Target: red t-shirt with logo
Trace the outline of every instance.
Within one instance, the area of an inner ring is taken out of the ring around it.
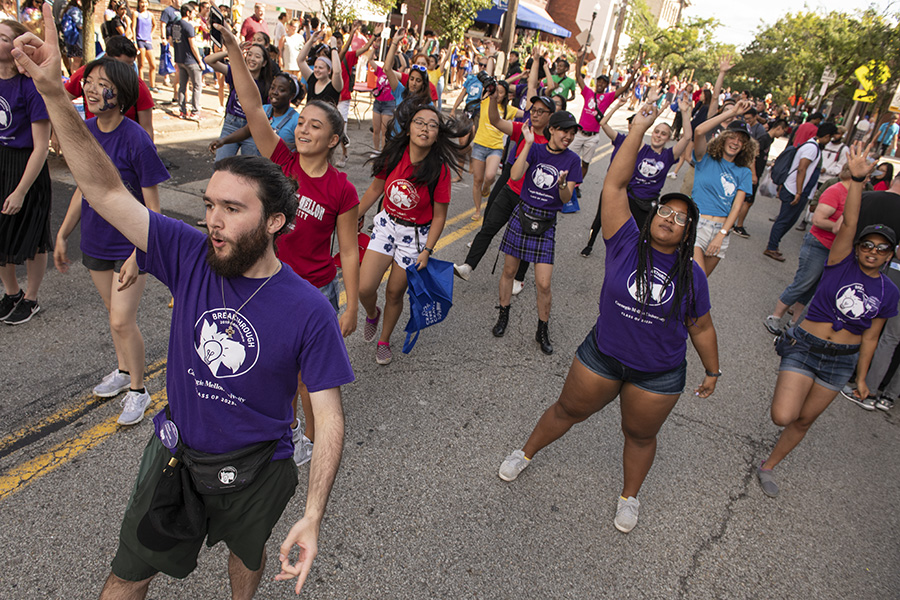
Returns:
[[[342,62],[342,73],[343,87],[340,94],[340,101],[352,100],[352,88],[350,84],[350,76],[353,69],[355,69],[358,63],[358,57],[355,51],[348,49]]]
[[[388,214],[397,218],[419,224],[425,224],[431,221],[433,217],[433,209],[432,202],[448,204],[450,200],[451,190],[450,173],[447,167],[443,166],[435,189],[434,198],[430,196],[429,186],[424,183],[413,184],[410,180],[418,167],[410,162],[409,149],[407,148],[400,162],[388,176],[385,172],[380,173],[376,178],[385,180],[383,208]]]
[[[285,175],[297,181],[299,185],[297,194],[299,202],[295,220],[290,231],[280,236],[276,242],[279,258],[291,267],[294,272],[318,289],[331,282],[336,275],[336,267],[331,256],[331,243],[338,215],[345,213],[359,203],[357,191],[346,175],[330,165],[322,177],[310,177],[300,167],[298,155],[290,151],[284,141],[280,139],[270,159],[281,167]]]
[[[521,139],[524,122],[514,122],[511,139],[516,141],[516,159],[524,146],[522,143],[518,143]],[[510,179],[507,184],[512,191],[517,195],[521,195],[522,188],[525,175],[517,180]],[[545,144],[549,142],[543,135],[535,131],[534,134],[534,144]]]

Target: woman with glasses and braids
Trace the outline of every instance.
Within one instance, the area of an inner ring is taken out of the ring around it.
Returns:
[[[512,481],[529,465],[536,452],[563,436],[570,428],[610,404],[618,396],[621,400],[621,424],[625,439],[623,455],[624,483],[617,505],[614,527],[627,534],[637,523],[639,505],[637,495],[656,455],[656,435],[683,392],[686,380],[686,340],[689,335],[707,372],[695,395],[705,398],[714,392],[719,371],[716,333],[709,313],[710,305],[706,276],[692,260],[698,210],[689,197],[681,194],[663,194],[653,216],[639,229],[629,209],[627,190],[645,134],[659,114],[655,105],[647,104],[634,116],[632,128],[611,165],[604,182],[602,216],[606,258],[604,282],[600,294],[600,313],[596,324],[577,351],[559,399],[543,414],[523,448],[510,454],[502,463],[498,474],[504,481]]]
[[[804,320],[776,339],[776,349],[782,358],[771,407],[771,418],[774,424],[784,428],[769,457],[756,470],[763,493],[774,498],[780,493],[772,471],[802,440],[811,426],[848,382],[855,368],[857,387],[854,393],[862,401],[871,393],[865,381],[885,321],[897,315],[900,293],[894,283],[880,270],[890,259],[897,244],[896,232],[884,225],[870,225],[857,232],[863,185],[871,169],[867,160],[871,144],[864,149],[858,142],[850,151],[848,162],[851,178],[842,216],[843,221],[834,239],[820,280]]]
[[[384,322],[376,350],[376,363],[387,366],[392,360],[390,338],[402,312],[404,295],[407,287],[406,268],[414,264],[420,270],[426,266],[443,231],[450,199],[450,172],[459,170],[461,146],[454,140],[467,132],[469,126],[452,119],[446,119],[431,103],[416,105],[407,101],[395,112],[394,121],[400,130],[389,132],[384,149],[373,161],[373,180],[360,201],[359,213],[364,215],[380,196],[384,195],[383,210],[375,216],[373,232],[360,269],[359,299],[366,313],[364,340],[369,343],[375,340],[382,311],[377,305],[378,288],[386,271],[390,270],[385,292]]]

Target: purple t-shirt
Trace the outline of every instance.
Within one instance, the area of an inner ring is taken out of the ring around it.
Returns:
[[[226,113],[233,115],[240,118],[246,119],[246,116],[242,108],[235,89],[234,88],[231,66],[229,66],[225,77],[225,81],[229,86],[230,90],[226,103]],[[263,104],[268,104],[267,90],[263,90],[263,84],[258,80],[254,80],[259,90]]]
[[[114,131],[106,133],[99,130],[96,117],[85,121],[89,130],[99,142],[119,171],[122,181],[135,198],[144,203],[142,188],[151,187],[169,179],[170,175],[158,155],[156,148],[145,130],[135,121],[125,118]],[[134,246],[95,211],[82,196],[81,237],[80,248],[84,254],[94,258],[106,260],[123,260],[128,258],[134,250]]]
[[[33,148],[33,142],[31,124],[36,121],[44,120],[49,118],[44,101],[36,89],[32,80],[26,76],[18,74],[9,79],[0,79],[0,145],[5,147],[18,149]]]
[[[582,183],[582,174],[580,166],[580,159],[576,153],[568,149],[558,154],[549,151],[546,144],[535,143],[531,146],[527,159],[529,167],[525,175],[521,195],[522,200],[527,204],[534,207],[552,211],[561,210],[563,204],[560,199],[558,182],[560,172],[568,169],[567,182]]]
[[[652,279],[651,299],[646,308],[638,299],[636,276],[640,233],[633,217],[629,219],[610,239],[606,240],[605,274],[599,302],[599,314],[596,326],[596,337],[598,349],[631,368],[650,373],[667,371],[676,368],[685,360],[688,325],[686,321],[699,318],[710,311],[710,303],[707,278],[697,263],[693,262],[693,298],[683,299],[679,319],[671,320],[669,315],[675,290],[674,280],[663,287],[678,255],[664,253],[651,249]]]
[[[814,322],[831,323],[834,331],[844,329],[858,336],[871,327],[872,318],[892,318],[898,314],[898,304],[900,293],[894,283],[883,274],[873,278],[863,273],[858,264],[853,251],[845,259],[834,265],[826,265],[807,314],[807,319]]]
[[[654,200],[658,198],[665,182],[667,173],[677,160],[671,148],[664,148],[660,153],[656,153],[649,144],[644,144],[638,152],[634,172],[628,186],[630,195],[643,200]]]
[[[212,271],[206,260],[207,236],[182,222],[151,212],[147,253],[138,252],[138,265],[163,281],[176,299],[171,320],[166,390],[173,419],[185,444],[201,452],[224,453],[264,441],[280,439],[272,460],[292,457],[291,426],[295,418],[291,403],[297,388],[298,373],[302,370],[304,382],[311,393],[350,384],[354,378],[334,309],[321,292],[298,276],[286,264],[261,288],[262,280],[241,277],[224,280]],[[166,414],[163,410],[153,418],[158,436]],[[233,322],[233,336],[226,333]]]
[[[599,121],[603,118],[602,116],[615,99],[615,91],[597,95],[595,91],[586,86],[582,87],[582,95],[584,99],[584,107],[579,122],[580,127],[587,132],[600,132],[600,127]]]

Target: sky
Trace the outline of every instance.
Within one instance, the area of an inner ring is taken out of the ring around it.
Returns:
[[[715,17],[722,23],[717,31],[717,38],[724,43],[734,43],[741,49],[752,41],[759,26],[763,24],[770,25],[776,22],[780,17],[789,12],[797,12],[805,9],[824,12],[837,11],[852,12],[857,9],[864,9],[873,4],[882,12],[891,0],[813,0],[805,3],[796,1],[788,2],[781,0],[756,0],[750,3],[715,0],[690,0],[691,5],[685,10],[684,17],[706,18]],[[896,6],[896,10],[900,10],[900,6]]]

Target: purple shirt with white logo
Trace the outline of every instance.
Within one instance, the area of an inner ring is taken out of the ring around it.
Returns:
[[[123,119],[116,129],[107,133],[102,132],[97,125],[95,117],[86,121],[87,127],[98,141],[119,171],[123,184],[135,198],[144,203],[142,188],[149,188],[167,180],[171,177],[158,155],[155,146],[146,131],[137,122],[127,118]],[[81,236],[80,247],[83,253],[94,258],[106,260],[125,260],[133,253],[134,247],[129,240],[99,215],[82,196]]]
[[[171,414],[184,443],[195,450],[220,454],[265,441],[280,440],[272,460],[292,457],[291,426],[295,418],[291,403],[297,388],[298,372],[302,371],[303,381],[311,393],[350,384],[354,378],[334,309],[322,293],[284,265],[269,281],[239,277],[227,280],[214,273],[206,261],[207,236],[182,222],[151,212],[147,253],[138,252],[138,265],[164,282],[176,299],[171,320],[166,387]],[[153,419],[158,436],[166,417],[163,410]]]
[[[527,159],[529,166],[524,178],[523,186],[520,196],[525,203],[533,207],[554,211],[561,210],[563,204],[560,199],[558,182],[560,172],[568,169],[567,182],[582,183],[582,174],[580,164],[580,159],[576,153],[568,149],[560,153],[554,153],[549,151],[546,144],[535,143],[531,146]]]
[[[229,65],[225,78],[225,82],[229,85],[230,91],[226,103],[226,113],[246,120],[246,116],[243,110],[234,87],[231,67]],[[264,105],[268,103],[267,90],[263,90],[263,83],[258,80],[254,80],[260,93],[261,99]]]
[[[826,265],[807,314],[807,319],[814,322],[832,323],[833,331],[844,329],[858,336],[871,327],[872,318],[892,318],[898,314],[898,304],[900,293],[895,284],[883,274],[879,273],[878,277],[871,277],[862,272],[852,251],[846,258],[834,265]]]
[[[10,148],[21,149],[33,147],[33,141],[31,127],[32,122],[44,120],[49,118],[43,99],[36,89],[32,80],[28,77],[18,74],[9,79],[0,79],[0,145]]]
[[[606,240],[605,274],[599,302],[599,314],[596,325],[596,339],[599,350],[633,369],[651,373],[671,370],[679,366],[685,359],[689,320],[699,318],[710,311],[710,303],[707,279],[702,268],[693,262],[693,296],[683,299],[678,319],[671,319],[669,315],[675,291],[675,281],[665,282],[678,257],[677,253],[667,254],[651,249],[652,280],[649,300],[645,309],[636,280],[638,257],[639,231],[633,217],[629,219],[610,239]]]
[[[628,186],[630,195],[643,200],[653,200],[659,197],[669,170],[677,160],[671,148],[665,148],[659,153],[655,152],[649,144],[644,144],[638,152],[634,172]]]

